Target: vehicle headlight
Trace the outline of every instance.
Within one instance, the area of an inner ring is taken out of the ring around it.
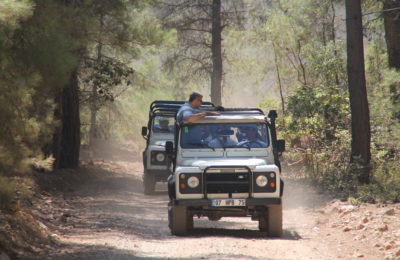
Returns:
[[[194,188],[198,187],[200,182],[198,177],[192,176],[188,178],[187,183],[190,188]]]
[[[266,176],[264,175],[259,175],[256,179],[256,184],[260,187],[264,187],[268,184],[268,180]]]
[[[159,162],[161,162],[165,160],[165,156],[164,153],[157,153],[156,156],[156,160]]]

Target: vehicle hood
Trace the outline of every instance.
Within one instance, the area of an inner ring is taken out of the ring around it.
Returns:
[[[186,160],[182,162],[181,166],[186,167],[198,167],[203,170],[207,167],[212,166],[247,166],[252,169],[253,167],[253,169],[257,166],[266,165],[267,161],[263,159],[254,158],[248,159],[238,159],[233,159],[206,160],[200,159],[192,159]]]
[[[159,140],[149,145],[150,150],[165,151],[165,147],[166,141],[170,141],[168,140]]]

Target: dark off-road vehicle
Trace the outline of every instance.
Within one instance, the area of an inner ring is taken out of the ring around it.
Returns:
[[[143,176],[144,188],[144,193],[147,195],[154,193],[156,182],[166,182],[170,172],[167,167],[167,160],[165,150],[165,144],[167,140],[173,142],[174,138],[174,132],[175,116],[180,107],[186,102],[182,101],[173,101],[157,100],[152,102],[150,106],[148,124],[142,127],[142,135],[146,141],[146,147],[143,153],[143,160],[144,172]],[[214,106],[210,103],[205,101],[201,108],[206,109]]]
[[[193,216],[207,217],[211,220],[217,221],[222,217],[248,217],[259,222],[259,229],[268,233],[269,236],[278,237],[282,236],[282,205],[283,183],[281,179],[279,156],[285,149],[285,140],[277,140],[275,121],[277,114],[274,110],[270,111],[267,118],[259,108],[225,108],[215,116],[207,116],[193,123],[180,125],[175,123],[174,141],[167,141],[165,149],[172,173],[168,180],[168,189],[170,200],[168,207],[169,226],[172,234],[179,235],[186,235],[193,227]]]

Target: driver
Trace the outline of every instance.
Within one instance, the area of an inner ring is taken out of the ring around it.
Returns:
[[[246,140],[242,141],[236,145],[239,146],[253,148],[264,148],[267,146],[266,142],[263,141],[259,138],[257,126],[253,125],[252,126],[248,126],[246,134]]]
[[[233,131],[229,128],[219,127],[216,132],[216,137],[208,143],[208,146],[212,148],[220,148],[233,147],[237,145],[237,143],[229,137],[233,134]]]
[[[169,120],[167,118],[161,117],[159,120],[159,125],[155,126],[156,133],[157,132],[164,132],[168,133],[171,132],[170,129],[169,124]]]
[[[203,143],[208,144],[213,140],[212,132],[211,131],[210,126],[206,125],[202,128],[202,134],[201,138]]]

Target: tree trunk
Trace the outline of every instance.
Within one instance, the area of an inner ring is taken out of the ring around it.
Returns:
[[[334,47],[334,56],[337,57],[338,55],[336,47],[337,47],[336,42],[336,31],[335,27],[336,21],[336,12],[334,2],[334,0],[331,0],[330,4],[331,4],[332,15],[331,26],[331,39],[333,43]],[[335,71],[335,82],[338,87],[340,84],[338,71]]]
[[[212,7],[212,58],[213,68],[211,78],[211,101],[216,105],[222,105],[222,74],[223,70],[222,63],[222,40],[221,33],[222,35],[221,16],[221,0],[213,0]]]
[[[98,87],[96,84],[93,84],[92,89],[90,101],[91,122],[90,126],[89,135],[89,144],[93,146],[94,140],[98,137],[97,120],[97,113]],[[99,17],[100,31],[99,33],[100,37],[98,40],[97,50],[97,55],[96,59],[97,65],[100,65],[102,58],[103,43],[101,38],[104,28],[104,14],[100,12]]]
[[[384,11],[383,13],[385,32],[385,36],[387,47],[389,67],[393,68],[400,69],[400,10],[395,10],[391,11]],[[386,10],[396,8],[400,8],[400,1],[396,0],[385,0],[384,2],[383,9]]]
[[[389,67],[394,68],[400,71],[400,10],[396,10],[388,11],[384,11],[383,13],[385,32],[385,36],[387,47],[388,59]],[[393,112],[394,117],[400,120],[400,110],[396,108],[400,103],[400,90],[398,85],[395,84],[390,86],[391,99],[395,109]],[[400,8],[400,1],[396,0],[384,0],[383,10],[389,10],[395,8]]]
[[[97,137],[97,108],[95,102],[96,102],[97,94],[97,88],[94,84],[92,87],[91,101],[90,106],[90,121],[89,140],[89,144],[92,145],[94,144],[94,141]]]
[[[283,88],[281,80],[280,71],[279,67],[278,58],[276,52],[276,47],[274,43],[272,42],[273,49],[274,55],[274,59],[275,67],[277,75],[277,79],[278,83],[279,91],[281,102],[282,113],[285,114],[285,103],[283,93]]]
[[[361,0],[346,0],[346,16],[347,38],[347,65],[349,89],[351,114],[352,147],[351,152],[351,162],[358,167],[357,173],[359,182],[365,184],[370,183],[370,161],[371,157],[370,150],[370,141],[371,140],[369,111],[366,87],[364,60],[362,25],[362,21]]]
[[[53,152],[55,159],[54,165],[56,169],[67,168],[77,168],[79,164],[80,140],[80,122],[79,107],[78,84],[78,68],[76,68],[70,73],[70,78],[63,90],[59,99],[60,103],[55,112],[55,116],[59,118],[61,124],[58,130],[54,136],[54,141]]]
[[[89,141],[90,145],[94,145],[94,140],[98,137],[97,122],[97,104],[98,96],[97,92],[98,88],[96,84],[93,84],[91,93],[90,102],[91,121],[89,133]],[[99,41],[97,48],[97,64],[100,64],[102,57],[102,52],[103,44]],[[101,20],[102,22],[102,17]]]

